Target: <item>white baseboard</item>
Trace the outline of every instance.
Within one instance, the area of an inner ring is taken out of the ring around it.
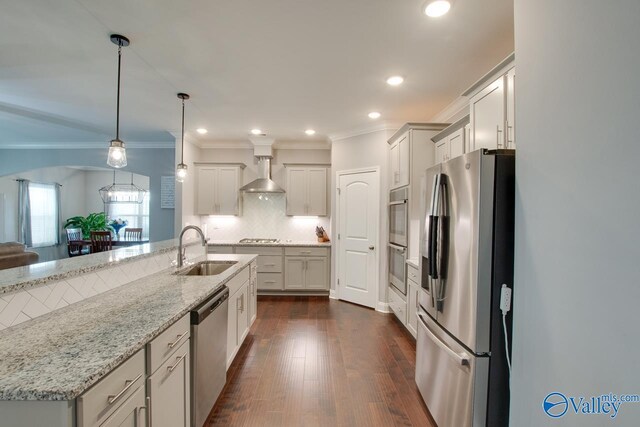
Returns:
[[[376,311],[384,313],[391,313],[391,311],[388,303],[378,301],[376,308]]]
[[[330,288],[329,294],[329,298],[332,299],[336,299],[337,301],[338,297],[336,291],[337,290],[331,289]]]

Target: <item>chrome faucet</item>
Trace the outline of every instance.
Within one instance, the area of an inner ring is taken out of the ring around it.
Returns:
[[[203,247],[205,247],[205,256],[206,254],[206,249],[207,239],[204,234],[201,228],[193,225],[186,225],[182,230],[179,237],[179,244],[177,258],[177,268],[182,268],[183,264],[186,257],[185,256],[186,248],[183,249],[183,242],[182,244],[183,236],[187,230],[191,229],[197,231],[201,238],[201,242]]]

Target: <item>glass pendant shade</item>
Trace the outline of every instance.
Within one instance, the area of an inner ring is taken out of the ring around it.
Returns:
[[[122,168],[127,166],[127,162],[126,151],[124,142],[116,139],[110,142],[107,163],[110,166],[116,168]]]
[[[147,190],[141,188],[133,183],[133,174],[131,175],[131,184],[119,183],[115,183],[115,170],[114,173],[113,184],[102,187],[98,190],[104,204],[131,203],[135,203],[139,204],[143,203]]]
[[[179,182],[184,182],[185,178],[186,178],[188,173],[187,169],[187,165],[183,163],[181,163],[177,165],[176,172],[176,181]]]

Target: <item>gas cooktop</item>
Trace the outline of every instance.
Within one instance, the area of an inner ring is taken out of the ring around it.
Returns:
[[[257,243],[264,244],[273,243],[277,243],[281,240],[277,239],[271,239],[251,238],[244,238],[239,241],[239,243]]]

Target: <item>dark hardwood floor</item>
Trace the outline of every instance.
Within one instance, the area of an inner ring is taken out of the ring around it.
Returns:
[[[414,381],[415,355],[415,341],[393,315],[386,315],[355,305],[320,297],[259,297],[257,319],[227,374],[227,383],[210,416],[206,426],[435,426],[420,396]]]

